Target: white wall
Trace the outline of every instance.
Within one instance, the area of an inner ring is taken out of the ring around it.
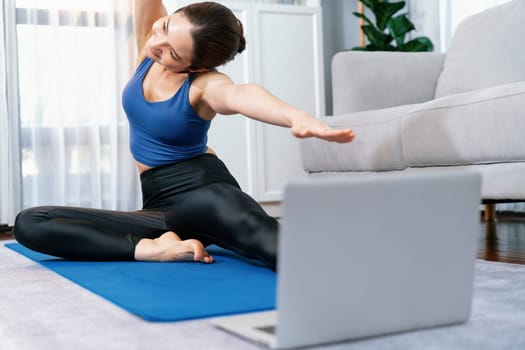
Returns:
[[[440,25],[440,1],[436,0],[407,0],[406,8],[409,13],[410,20],[414,23],[416,30],[410,33],[412,38],[420,36],[425,36],[430,38],[434,45],[434,52],[442,52]]]
[[[413,36],[417,36],[422,35],[430,37],[434,44],[436,52],[446,52],[448,46],[455,30],[458,24],[468,16],[475,14],[494,6],[502,4],[511,0],[484,0],[468,1],[446,0],[407,0],[407,5],[410,13],[410,17],[415,25],[416,29]]]
[[[326,114],[331,116],[333,112],[332,103],[332,90],[331,67],[331,60],[334,54],[341,51],[348,50],[355,46],[359,46],[359,34],[358,19],[351,13],[357,10],[357,2],[345,0],[321,0],[323,28],[325,79],[325,88]]]

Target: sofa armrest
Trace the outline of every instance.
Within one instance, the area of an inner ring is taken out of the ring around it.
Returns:
[[[392,107],[401,105],[425,102],[434,98],[435,91],[438,79],[441,72],[445,55],[440,53],[372,52],[352,51],[339,52],[333,57],[332,64],[333,104],[334,115],[352,112]]]

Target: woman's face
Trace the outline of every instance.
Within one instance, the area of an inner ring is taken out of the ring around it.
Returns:
[[[174,72],[183,72],[188,71],[191,65],[191,60],[193,56],[193,40],[191,34],[191,29],[192,25],[182,13],[176,13],[159,19],[152,25],[152,35],[145,45],[145,52],[146,56],[152,59],[166,68]]]

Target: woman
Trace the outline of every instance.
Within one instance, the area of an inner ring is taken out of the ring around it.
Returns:
[[[140,173],[143,198],[143,210],[126,212],[66,207],[41,207],[26,209],[17,216],[14,229],[15,239],[32,250],[70,259],[165,261],[193,260],[205,263],[212,263],[214,258],[205,251],[205,245],[214,244],[261,261],[275,270],[278,224],[254,200],[244,193],[223,164],[207,145],[207,130],[216,114],[241,114],[260,121],[290,128],[295,137],[317,137],[336,142],[350,142],[354,137],[352,130],[334,130],[304,112],[286,104],[256,84],[235,85],[229,77],[214,70],[232,59],[246,48],[242,24],[227,7],[211,2],[189,5],[168,16],[161,0],[135,0],[136,41],[139,51],[138,68],[123,92],[123,103],[130,125],[130,148]]]

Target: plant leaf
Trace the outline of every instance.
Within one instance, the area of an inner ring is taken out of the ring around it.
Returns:
[[[391,35],[388,35],[371,25],[362,25],[361,27],[369,42],[369,43],[374,45],[380,47],[387,45],[394,39]]]
[[[360,0],[363,4],[364,5],[373,11],[375,7],[375,4],[379,2],[376,0]]]
[[[382,31],[384,31],[389,21],[394,14],[400,10],[405,6],[405,1],[401,1],[399,2],[394,2],[390,3],[386,2],[379,2],[374,5],[374,9],[371,9],[375,16],[377,28]]]
[[[357,17],[362,19],[367,23],[371,25],[373,25],[372,21],[366,16],[363,14],[357,12],[353,12],[353,14]]]
[[[357,17],[363,19],[365,23],[361,27],[369,43],[364,47],[355,47],[351,50],[370,51],[433,51],[433,45],[429,37],[418,37],[409,41],[404,43],[407,33],[414,29],[414,25],[409,19],[407,14],[402,14],[394,17],[394,15],[406,5],[406,1],[389,2],[389,0],[360,0],[364,6],[371,10],[375,17],[375,24],[368,17],[363,14],[355,12],[353,14]],[[396,46],[391,43],[395,40]]]
[[[391,19],[388,23],[388,27],[395,40],[398,47],[402,46],[405,40],[406,34],[415,28],[414,24],[409,20],[406,14],[401,14]]]
[[[400,50],[403,51],[415,52],[422,51],[432,51],[433,49],[433,45],[431,41],[428,37],[417,37],[400,46]]]
[[[395,46],[389,45],[385,45],[379,46],[371,44],[370,44],[366,46],[366,50],[369,51],[397,51],[397,49]]]

